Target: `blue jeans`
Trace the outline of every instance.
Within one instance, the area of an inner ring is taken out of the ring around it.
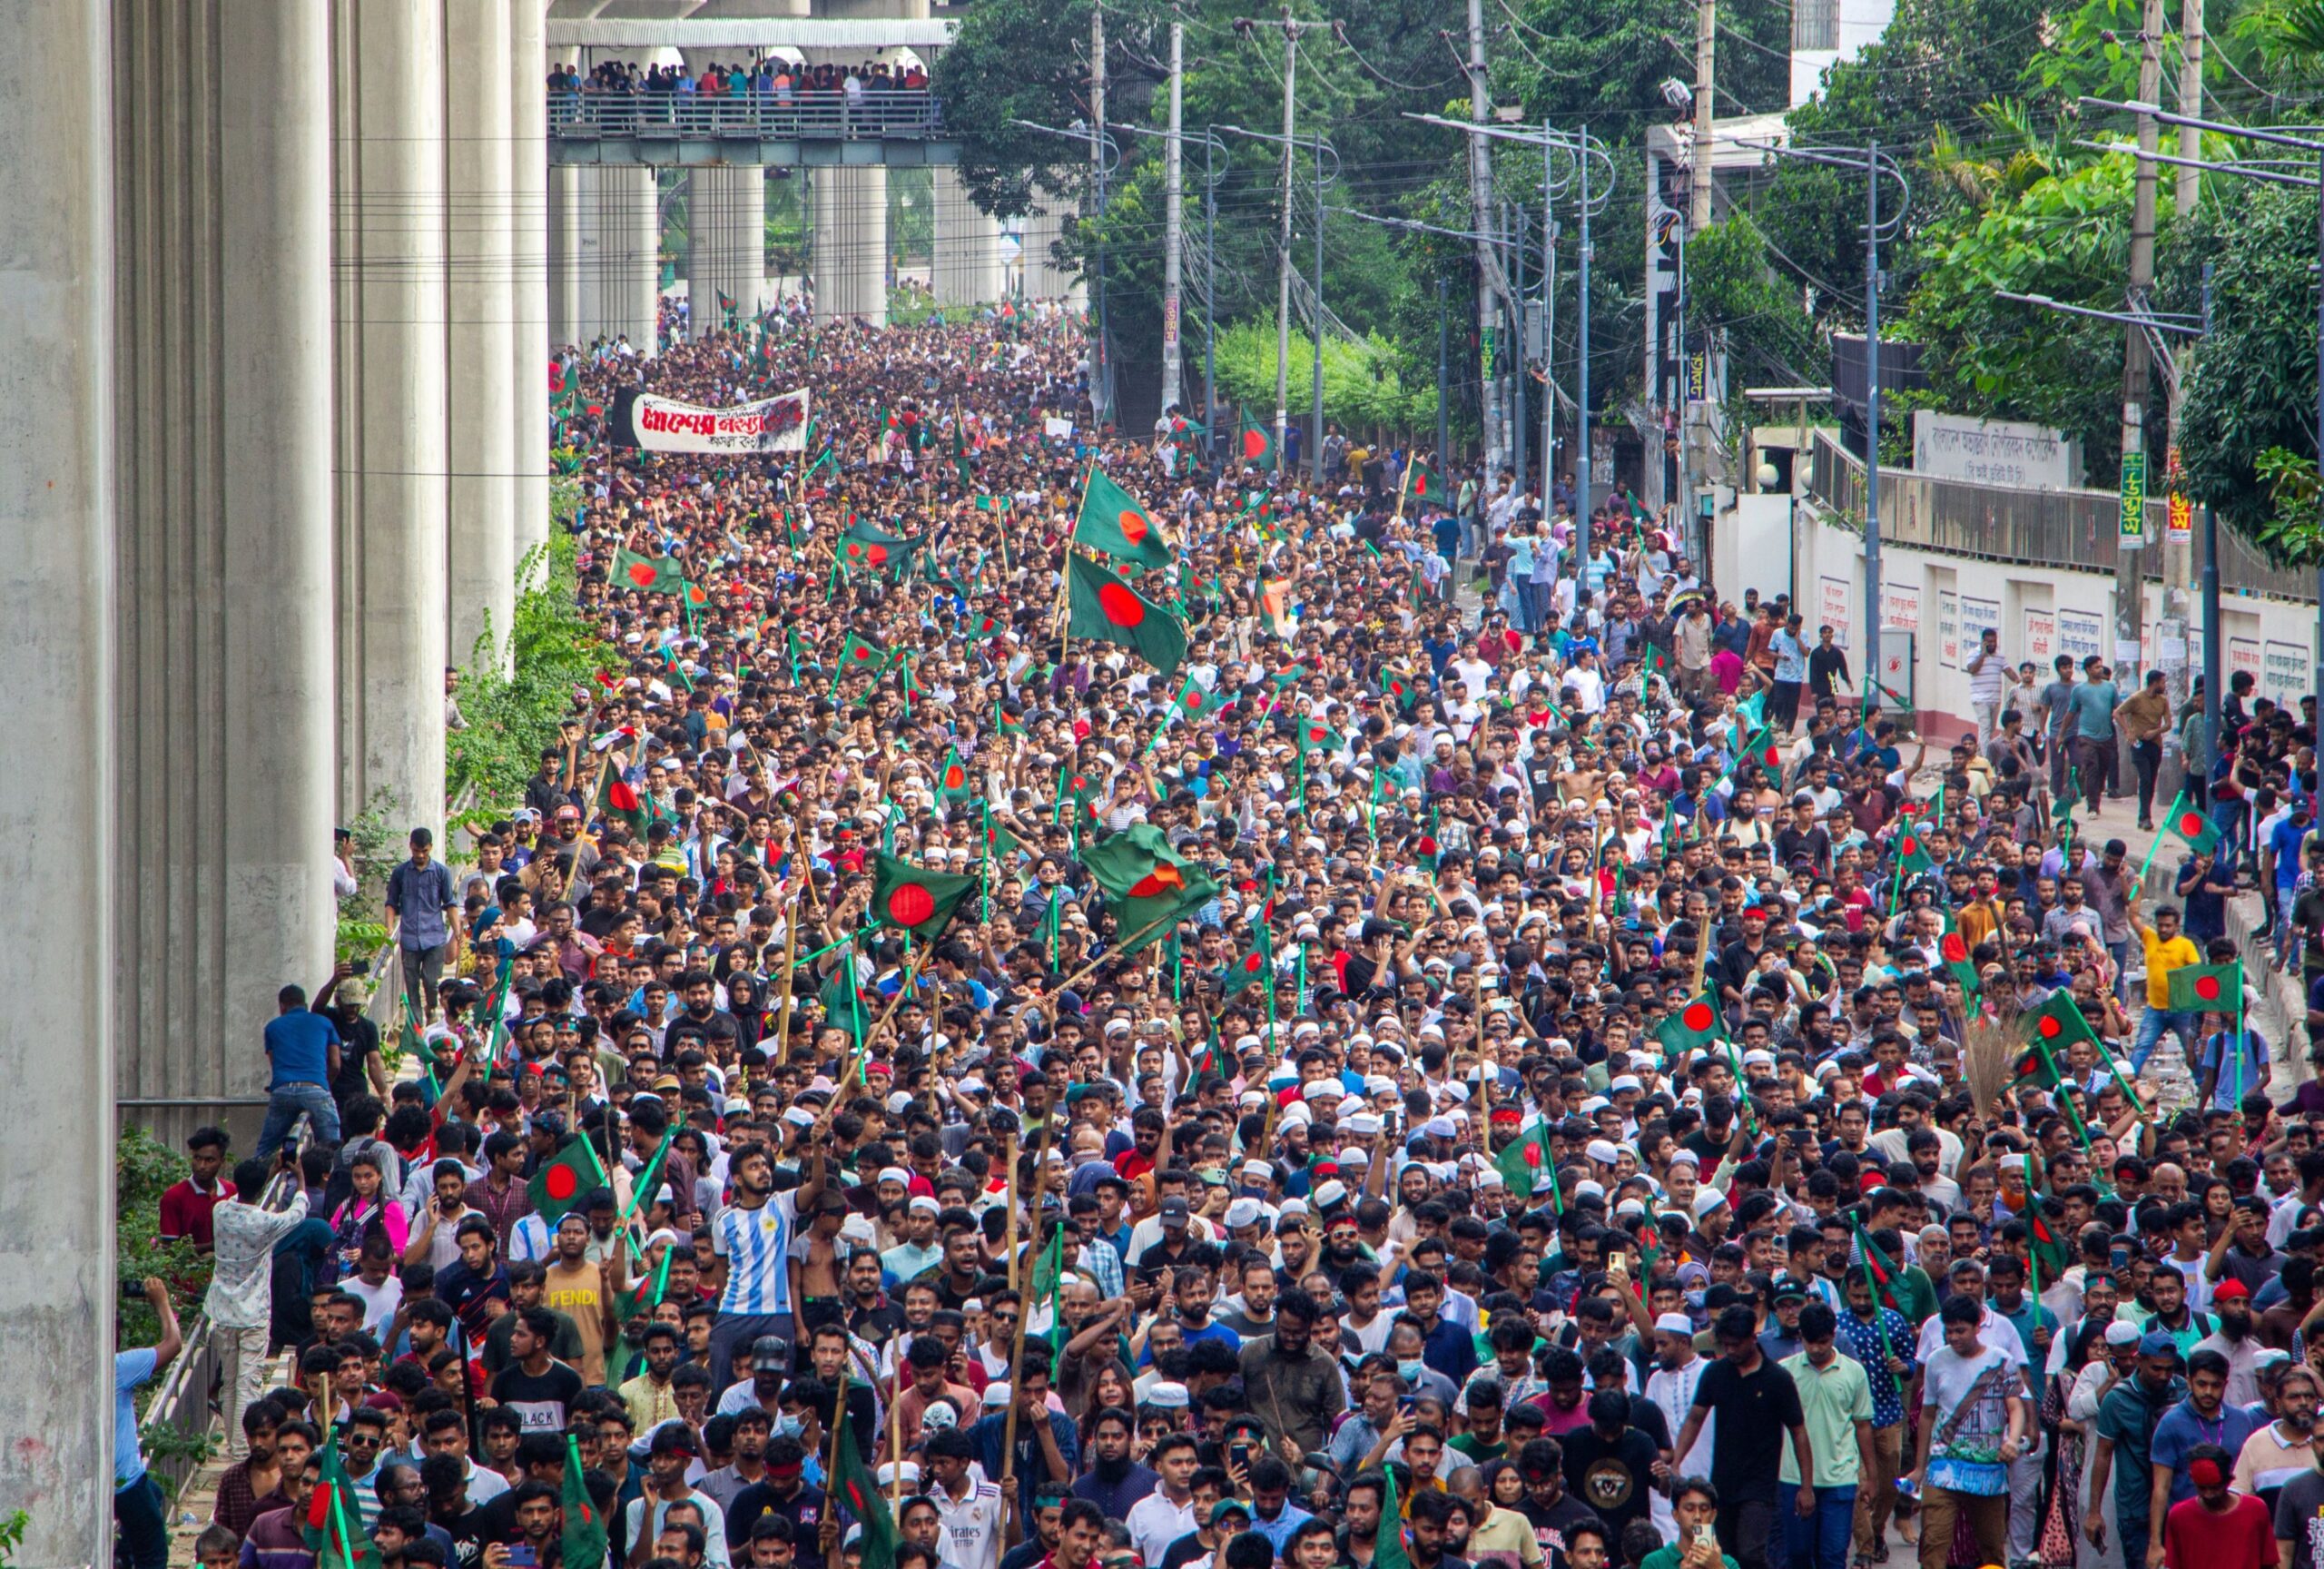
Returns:
[[[267,1115],[253,1157],[260,1159],[270,1159],[283,1143],[301,1110],[307,1114],[312,1125],[315,1139],[322,1144],[336,1144],[341,1140],[341,1126],[337,1103],[325,1086],[309,1083],[290,1083],[270,1090]]]
[[[1783,1495],[1784,1554],[1788,1569],[1847,1569],[1857,1488],[1854,1486],[1817,1488],[1815,1512],[1811,1516],[1800,1517],[1794,1504],[1796,1488],[1787,1484]]]
[[[2150,1057],[2166,1032],[2177,1034],[2184,1056],[2191,1069],[2195,1056],[2195,1018],[2189,1013],[2154,1008],[2150,1004],[2142,1012],[2132,1056],[2132,1070],[2133,1076],[2142,1073]]]
[[[169,1530],[160,1488],[150,1475],[144,1475],[115,1494],[113,1507],[119,1538],[135,1569],[166,1569],[169,1554]]]

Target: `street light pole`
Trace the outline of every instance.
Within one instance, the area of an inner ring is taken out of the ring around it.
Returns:
[[[1445,473],[1446,451],[1449,441],[1449,353],[1448,281],[1441,274],[1437,280],[1439,316],[1437,370],[1437,419],[1435,464],[1439,474]]]
[[[1324,483],[1324,281],[1325,207],[1324,203],[1324,148],[1319,135],[1314,161],[1315,183],[1314,293],[1315,297],[1311,447],[1313,480],[1319,492]]]

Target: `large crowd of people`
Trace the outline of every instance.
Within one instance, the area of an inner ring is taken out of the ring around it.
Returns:
[[[282,996],[268,1142],[242,1160],[209,1131],[162,1220],[213,1258],[205,1308],[231,1343],[225,1471],[202,1563],[393,1569],[1840,1569],[1880,1564],[2311,1569],[2324,1521],[2317,1455],[2324,1094],[2270,1098],[2286,1059],[2250,1026],[2224,904],[2248,881],[2279,903],[2285,961],[2324,973],[2311,716],[2231,697],[2220,770],[2166,811],[2160,857],[2131,856],[2093,741],[2122,700],[2100,663],[2035,686],[1996,650],[1976,730],[1921,735],[1785,601],[1731,603],[1619,491],[1577,559],[1569,497],[1334,431],[1323,483],[1271,467],[1264,433],[1167,416],[1151,436],[1090,430],[1073,320],[1014,310],[908,331],[773,321],[635,354],[569,352],[592,408],[628,384],[714,408],[805,386],[813,414],[802,453],[655,457],[581,436],[576,593],[604,651],[521,800],[448,865],[423,833],[389,885],[384,1001],[350,972]],[[2191,1105],[2136,1075],[2168,1037],[2193,1079]],[[123,1515],[142,1569],[159,1562],[134,1477]]]

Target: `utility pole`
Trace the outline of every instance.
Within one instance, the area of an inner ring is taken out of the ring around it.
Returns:
[[[1318,492],[1324,485],[1324,283],[1325,210],[1324,160],[1325,149],[1321,131],[1315,137],[1314,173],[1315,215],[1313,289],[1315,300],[1314,340],[1312,386],[1311,471]]]
[[[2201,77],[2205,43],[2204,0],[2181,0],[2181,63],[2179,76],[2179,113],[2191,119],[2201,117],[2203,96]],[[2196,204],[2201,171],[2190,164],[2176,167],[2174,200],[2175,213],[2181,218],[2191,215]],[[2184,123],[2178,128],[2178,156],[2191,160],[2201,159],[2201,130]]]
[[[1183,23],[1173,19],[1169,32],[1168,124],[1166,145],[1165,181],[1165,235],[1162,334],[1162,406],[1165,410],[1182,399],[1182,311],[1183,182],[1182,177]]]
[[[1449,328],[1447,280],[1441,276],[1437,279],[1439,315],[1437,383],[1437,425],[1434,460],[1439,476],[1446,474],[1446,454],[1449,442]]]
[[[2126,326],[2120,428],[2123,503],[2120,523],[2115,582],[2114,646],[2106,660],[2123,689],[2135,689],[2141,678],[2138,666],[2142,618],[2144,520],[2142,501],[2148,469],[2143,419],[2150,371],[2150,354],[2143,327]],[[2138,114],[2136,170],[2126,306],[2136,316],[2148,309],[2154,267],[2159,127],[2150,112]],[[2160,92],[2163,0],[2144,0],[2138,102],[2152,106]],[[2130,765],[2125,755],[2111,785],[2121,790]]]
[[[1575,518],[1576,558],[1581,575],[1578,581],[1586,586],[1590,550],[1590,528],[1591,499],[1592,439],[1590,426],[1590,311],[1592,250],[1590,236],[1591,198],[1590,180],[1590,141],[1586,123],[1580,129],[1577,162],[1579,190],[1579,259],[1577,321],[1577,417],[1578,444]]]
[[[1091,8],[1091,52],[1092,170],[1098,224],[1097,263],[1097,321],[1093,370],[1092,400],[1100,426],[1111,422],[1116,413],[1111,394],[1113,369],[1109,352],[1109,322],[1107,312],[1107,282],[1103,237],[1107,199],[1106,161],[1106,38],[1102,0]]]
[[[1484,440],[1485,484],[1480,494],[1488,493],[1495,472],[1505,464],[1501,404],[1494,378],[1492,291],[1497,274],[1489,232],[1492,212],[1491,165],[1486,136],[1472,133],[1469,143],[1472,211],[1479,237],[1476,242],[1478,275],[1477,314],[1481,354],[1481,417]],[[1486,67],[1483,0],[1468,0],[1469,80],[1472,122],[1481,126],[1491,122],[1491,106]]]
[[[1526,436],[1524,368],[1526,346],[1524,224],[1512,221],[1507,203],[1502,206],[1501,227],[1507,239],[1511,286],[1510,309],[1512,352],[1503,358],[1512,366],[1509,391],[1511,463],[1516,474],[1516,491],[1521,494],[1527,489],[1528,468]]]
[[[1295,124],[1295,93],[1298,26],[1291,18],[1286,5],[1282,24],[1285,46],[1282,115],[1281,212],[1279,246],[1277,370],[1275,380],[1275,443],[1276,471],[1282,472],[1287,452],[1287,383],[1294,203],[1294,164]]]
[[[1554,214],[1554,201],[1560,187],[1554,174],[1553,127],[1545,120],[1543,127],[1543,382],[1541,455],[1543,476],[1539,498],[1544,520],[1552,517],[1551,499],[1554,487],[1556,394],[1554,370],[1557,222]]]
[[[1712,155],[1716,13],[1716,0],[1698,0],[1693,101],[1693,140],[1689,230],[1699,232],[1712,222]]]
[[[2162,597],[2157,636],[2158,665],[2165,672],[2168,695],[2175,714],[2191,690],[2191,612],[2194,584],[2192,508],[2179,498],[2182,482],[2179,436],[2182,398],[2190,357],[2181,357],[2179,373],[2169,378],[2164,469],[2168,521],[2162,545]],[[2204,0],[2181,0],[2181,61],[2179,81],[2179,108],[2182,116],[2201,118]],[[2174,210],[2181,220],[2192,215],[2198,196],[2200,170],[2183,164],[2175,169]],[[2201,159],[2201,134],[2193,126],[2179,127],[2180,156]],[[2166,750],[2166,765],[2175,754]]]

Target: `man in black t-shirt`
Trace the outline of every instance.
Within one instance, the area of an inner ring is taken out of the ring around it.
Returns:
[[[1778,1472],[1781,1446],[1788,1436],[1803,1476],[1815,1475],[1801,1403],[1790,1375],[1763,1355],[1752,1308],[1739,1304],[1722,1309],[1712,1328],[1721,1357],[1702,1374],[1673,1453],[1689,1454],[1708,1418],[1717,1416],[1711,1479],[1719,1497],[1717,1533],[1742,1569],[1767,1569],[1779,1491]]]
[[[1584,1523],[1603,1526],[1594,1511],[1565,1489],[1564,1447],[1558,1439],[1544,1437],[1529,1440],[1520,1452],[1518,1464],[1529,1491],[1518,1507],[1531,1524],[1549,1569],[1567,1569],[1566,1552],[1568,1534],[1574,1525]]]
[[[554,1315],[544,1308],[517,1310],[509,1345],[515,1360],[493,1377],[490,1387],[495,1403],[517,1415],[527,1435],[564,1433],[571,1409],[586,1387],[581,1375],[571,1367],[553,1358],[550,1348],[557,1328]]]
[[[1600,1387],[1589,1397],[1590,1426],[1564,1436],[1562,1466],[1568,1490],[1596,1513],[1616,1541],[1630,1521],[1649,1515],[1652,1486],[1652,1469],[1659,1455],[1652,1439],[1630,1424],[1632,1403],[1625,1390]]]

